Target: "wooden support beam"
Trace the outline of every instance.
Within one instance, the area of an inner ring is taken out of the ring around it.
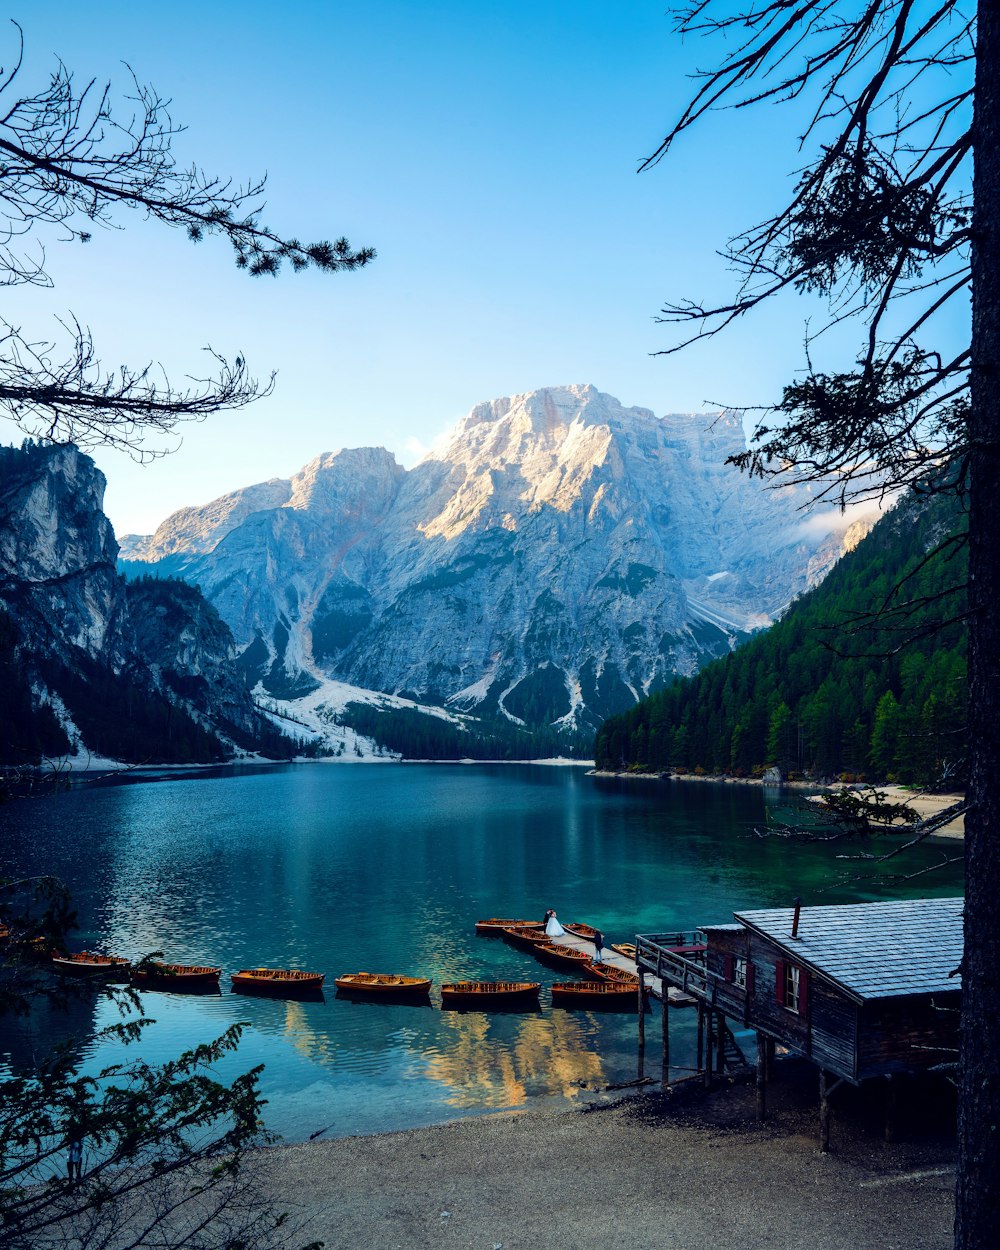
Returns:
[[[712,1066],[712,1009],[707,1007],[704,1014],[704,1033],[705,1059],[703,1071],[705,1089],[711,1088]]]
[[[720,1075],[724,1073],[725,1067],[725,1044],[726,1024],[725,1015],[720,1011],[716,1013],[716,1072]]]
[[[697,1003],[697,1033],[696,1044],[697,1048],[696,1059],[696,1068],[700,1073],[703,1069],[704,1057],[704,1006],[700,998]]]
[[[662,1029],[662,1042],[661,1079],[664,1089],[669,1085],[669,1065],[670,1053],[669,1030],[669,1015],[668,996],[666,987],[664,984],[661,1005]]]
[[[637,1074],[640,1079],[645,1075],[645,1017],[648,994],[643,967],[637,967],[639,981],[637,997],[638,1001],[638,1038]]]
[[[889,1142],[895,1141],[896,1129],[897,1094],[898,1085],[892,1074],[886,1074],[886,1083],[884,1141]]]
[[[830,1084],[828,1074],[824,1069],[820,1068],[819,1073],[820,1110],[819,1135],[819,1148],[821,1153],[826,1153],[829,1149],[831,1110],[830,1109],[830,1096],[844,1083],[843,1078],[837,1078]]]
[[[822,1154],[829,1151],[830,1124],[830,1113],[829,1092],[827,1084],[827,1075],[824,1069],[820,1068],[819,1073],[819,1094],[820,1098],[819,1113],[819,1149]]]
[[[767,1112],[767,1089],[768,1075],[767,1052],[767,1039],[759,1030],[756,1035],[757,1047],[756,1080],[756,1094],[757,1116],[758,1120],[766,1120]]]

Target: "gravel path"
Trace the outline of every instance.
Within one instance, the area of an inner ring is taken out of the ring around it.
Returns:
[[[753,1118],[753,1091],[745,1086],[724,1087],[707,1096],[691,1089],[663,1098],[655,1094],[595,1105],[589,1112],[534,1112],[470,1119],[432,1128],[280,1148],[268,1154],[266,1169],[273,1197],[297,1219],[307,1220],[306,1236],[324,1240],[327,1250],[459,1250],[783,1250],[947,1250],[951,1245],[955,1147],[951,1134],[918,1126],[919,1135],[886,1144],[878,1124],[852,1090],[845,1111],[835,1117],[831,1154],[817,1153],[813,1074],[775,1097],[772,1117],[763,1126]]]

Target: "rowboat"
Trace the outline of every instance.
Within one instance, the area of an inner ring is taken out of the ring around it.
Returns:
[[[442,1008],[470,1008],[485,1010],[508,1007],[524,1007],[537,1006],[541,983],[465,981],[443,984],[441,988]]]
[[[425,995],[430,991],[431,979],[391,974],[376,974],[365,972],[351,974],[344,974],[336,978],[335,984],[339,990],[372,995]]]
[[[503,929],[512,928],[534,929],[540,931],[544,930],[544,923],[540,921],[533,921],[521,919],[507,919],[491,918],[477,921],[475,926],[477,933],[492,934],[499,934]]]
[[[611,949],[616,952],[634,961],[636,956],[636,948],[634,944],[630,943],[619,943],[617,944],[612,944]]]
[[[577,968],[582,975],[586,975],[592,962],[592,957],[588,952],[569,947],[556,942],[537,947],[535,953],[540,960],[562,966]]]
[[[602,962],[590,964],[600,979],[609,982],[615,982],[630,986],[637,987],[639,983],[639,978],[637,974],[607,963]]]
[[[551,988],[553,1006],[585,1008],[616,1009],[636,1010],[638,987],[611,981],[598,982],[590,981],[554,984]]]
[[[539,929],[523,926],[512,926],[502,929],[502,936],[507,940],[517,945],[530,949],[551,944],[553,939]]]
[[[232,988],[236,992],[266,994],[280,996],[299,996],[319,994],[325,978],[322,973],[283,969],[255,968],[241,970],[231,975]]]
[[[592,942],[598,931],[596,928],[587,924],[575,922],[566,922],[562,925],[564,929],[576,936]]]
[[[133,984],[150,988],[169,989],[181,992],[204,992],[218,989],[218,983],[221,973],[221,968],[208,966],[195,966],[145,961],[130,970],[130,979]]]
[[[55,971],[72,975],[111,977],[117,976],[127,980],[131,962],[124,958],[84,951],[70,954],[53,954],[50,960]]]

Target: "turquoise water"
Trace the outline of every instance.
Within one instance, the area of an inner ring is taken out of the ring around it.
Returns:
[[[222,965],[222,994],[202,997],[145,992],[145,1009],[156,1021],[143,1043],[143,1056],[155,1061],[217,1034],[235,1020],[249,1023],[238,1067],[264,1062],[269,1126],[291,1139],[364,1133],[549,1101],[566,1105],[588,1099],[588,1089],[634,1078],[637,1070],[635,1017],[552,1009],[543,988],[566,978],[504,942],[475,935],[474,920],[495,914],[541,918],[545,909],[602,927],[608,941],[631,941],[635,934],[730,920],[734,909],[788,904],[796,894],[810,904],[960,893],[961,877],[955,866],[912,881],[874,882],[865,865],[837,858],[860,848],[855,842],[807,843],[755,836],[766,817],[762,788],[695,783],[618,782],[589,777],[580,767],[306,764],[164,775],[135,784],[85,785],[43,801],[22,801],[0,809],[0,875],[53,872],[71,886],[81,921],[73,948],[101,948],[133,958],[157,949],[174,962]],[[360,970],[426,975],[435,979],[531,979],[543,982],[542,1011],[525,1015],[441,1012],[436,993],[425,1006],[344,1000],[335,994],[334,976]],[[325,972],[329,986],[321,1002],[288,1002],[233,995],[227,974],[246,966],[292,966]],[[23,1027],[6,1022],[3,1050],[18,1063],[44,1049],[60,1028],[84,1035],[115,1017],[95,1001],[62,1024],[45,1017]],[[679,1076],[694,1063],[693,1017],[678,1011],[671,1019],[671,1057]],[[940,843],[918,847],[895,872],[911,872],[944,857]],[[109,1056],[84,1045],[87,1064],[95,1068]]]

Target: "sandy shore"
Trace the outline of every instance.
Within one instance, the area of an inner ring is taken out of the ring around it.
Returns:
[[[876,784],[875,788],[885,793],[890,801],[906,803],[916,811],[920,817],[930,816],[964,799],[963,793],[933,794],[912,791],[901,786],[889,784]],[[759,786],[763,784],[759,778],[738,778],[723,776],[711,776],[677,775],[675,779],[681,781],[697,781],[719,784]],[[671,779],[668,775],[653,773],[617,773],[593,770],[591,775],[606,778],[663,782]],[[936,832],[935,836],[964,837],[964,816],[959,816]],[[822,787],[810,782],[782,782],[782,788],[814,791],[824,789],[837,790],[837,786]]]
[[[750,1085],[724,1086],[708,1095],[693,1087],[662,1097],[658,1093],[571,1112],[531,1112],[473,1119],[412,1131],[291,1146],[265,1152],[266,1188],[303,1228],[300,1239],[321,1238],[329,1250],[458,1250],[783,1250],[946,1250],[951,1244],[955,1146],[947,1124],[934,1130],[923,1123],[892,1144],[883,1140],[880,1121],[852,1089],[834,1119],[831,1154],[820,1155],[816,1145],[816,1070],[804,1064],[793,1079],[776,1081],[769,1121],[758,1123]]]
[[[962,800],[965,796],[960,793],[938,794],[913,793],[900,786],[886,785],[877,787],[885,792],[891,801],[907,803],[911,807],[922,817],[930,816]],[[940,829],[935,836],[964,837],[964,816],[960,816]]]

